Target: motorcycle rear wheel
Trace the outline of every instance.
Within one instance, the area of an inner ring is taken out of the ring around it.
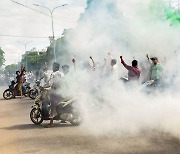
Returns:
[[[8,100],[13,98],[14,96],[13,92],[9,89],[8,89],[4,91],[3,95],[4,99]]]
[[[82,116],[81,118],[80,114],[77,113],[73,115],[74,117],[70,122],[71,124],[75,126],[79,126],[82,122]]]
[[[41,124],[43,121],[42,113],[40,109],[33,108],[30,113],[30,118],[33,123],[37,125]]]

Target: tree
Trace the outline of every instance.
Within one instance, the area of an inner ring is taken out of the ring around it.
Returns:
[[[22,63],[25,64],[26,64],[26,60],[27,60],[27,64],[28,68],[27,68],[28,70],[26,71],[32,71],[37,70],[43,67],[45,62],[46,62],[47,56],[46,58],[47,53],[45,52],[39,52],[35,51],[33,52],[29,52],[29,53],[25,55],[24,59],[22,59]]]
[[[50,64],[52,61],[54,57],[54,48],[52,46],[52,45],[48,47],[46,53],[46,58],[45,59],[48,64]]]
[[[12,65],[8,65],[5,67],[4,74],[8,75],[12,75],[11,76],[15,74],[18,69],[19,69],[17,64],[10,64]]]
[[[0,67],[2,67],[3,66],[5,61],[4,52],[1,48],[0,46]]]
[[[65,64],[69,62],[71,57],[70,58],[69,47],[69,43],[65,36],[63,37],[62,37],[58,39],[57,39],[56,44],[56,48],[57,62],[58,60],[61,64]]]

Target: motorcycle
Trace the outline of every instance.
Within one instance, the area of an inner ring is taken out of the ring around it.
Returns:
[[[36,80],[35,85],[32,87],[34,88],[29,91],[29,96],[31,99],[35,99],[39,94],[40,90],[40,84],[41,84],[40,80]]]
[[[57,114],[54,120],[59,120],[69,122],[73,125],[76,126],[81,124],[82,120],[82,118],[78,109],[78,104],[76,100],[74,99],[70,99],[63,101],[59,102],[56,108]],[[33,123],[37,125],[41,124],[44,120],[50,120],[49,115],[50,117],[50,108],[51,104],[47,92],[48,94],[48,90],[45,87],[42,93],[36,98],[33,107],[32,105],[32,109],[30,112],[30,118]]]
[[[11,85],[9,85],[9,88],[4,91],[3,94],[4,99],[8,100],[17,97],[15,96],[20,96],[20,93],[18,89],[17,88],[17,83],[16,85],[15,81],[11,81]],[[26,96],[27,96],[27,95],[29,92],[31,88],[30,85],[30,83],[25,83],[24,86],[23,95]]]

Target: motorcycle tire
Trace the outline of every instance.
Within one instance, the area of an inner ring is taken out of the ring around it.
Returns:
[[[33,123],[37,125],[41,124],[43,121],[42,113],[40,109],[33,108],[30,113],[30,118]]]
[[[4,99],[8,100],[14,98],[14,96],[13,92],[9,89],[8,89],[4,91],[3,95]]]
[[[31,99],[35,99],[38,95],[38,91],[34,89],[31,89],[29,92],[29,96]]]
[[[69,122],[74,126],[79,126],[82,122],[82,117],[78,114],[74,114],[74,118]]]

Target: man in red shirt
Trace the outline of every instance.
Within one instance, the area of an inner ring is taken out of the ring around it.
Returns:
[[[139,68],[138,67],[138,61],[137,60],[133,60],[132,62],[132,66],[127,65],[124,61],[122,56],[120,56],[121,62],[123,65],[128,71],[128,81],[135,81],[139,80],[139,79],[141,72]]]

